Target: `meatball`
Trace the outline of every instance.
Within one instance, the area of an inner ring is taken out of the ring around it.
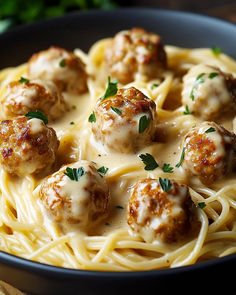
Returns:
[[[189,173],[198,177],[204,184],[209,184],[221,178],[233,170],[236,163],[236,135],[230,132],[221,126],[213,122],[203,122],[197,127],[190,130],[185,137],[184,141],[185,153],[182,167]]]
[[[30,59],[28,63],[28,73],[30,78],[35,79],[51,80],[51,81],[55,82],[61,91],[65,91],[77,94],[81,94],[87,91],[87,74],[85,70],[85,66],[81,59],[74,54],[74,53],[58,47],[50,47],[48,50],[42,51],[33,55]]]
[[[99,101],[95,111],[96,121],[92,126],[92,131],[96,140],[101,142],[108,150],[124,153],[131,153],[135,152],[149,143],[155,138],[155,130],[157,119],[156,107],[155,102],[146,97],[143,93],[134,87],[131,87],[127,89],[120,89],[115,96]]]
[[[143,238],[147,242],[160,241],[166,243],[171,243],[183,239],[188,234],[194,219],[195,207],[190,196],[188,187],[178,183],[173,180],[165,179],[155,179],[147,178],[139,181],[131,188],[128,208],[127,221],[132,231]],[[162,189],[163,182],[167,184]]]
[[[1,101],[1,106],[3,115],[6,119],[25,114],[30,111],[39,110],[45,113],[49,120],[53,120],[61,116],[62,113],[66,111],[66,105],[64,99],[59,91],[57,87],[54,83],[50,81],[34,80],[30,81],[26,79],[26,82],[22,83],[18,81],[9,82],[5,95]]]
[[[44,172],[43,173],[49,172],[56,158],[56,154],[59,144],[56,133],[52,128],[46,126],[42,120],[34,118],[30,119],[23,116],[10,120],[4,120],[0,122],[0,161],[4,168],[11,174],[24,177],[29,174]]]
[[[161,73],[167,66],[167,62],[166,53],[163,46],[161,38],[156,34],[148,32],[141,28],[134,28],[130,30],[119,32],[107,47],[105,53],[105,61],[112,77],[117,78],[120,83],[125,84],[133,81],[139,76],[141,76],[148,80],[159,77]]]
[[[63,166],[60,170],[49,176],[42,185],[40,191],[40,198],[48,214],[54,221],[62,224],[65,229],[69,230],[73,224],[80,229],[84,229],[94,225],[98,221],[106,215],[108,206],[109,194],[109,190],[105,180],[98,172],[92,162],[83,160],[71,164]]]
[[[226,74],[222,72],[217,68],[202,64],[198,64],[200,65],[193,66],[189,71],[183,78],[182,103],[188,106],[189,110],[199,117],[205,120],[211,120],[215,118],[224,111],[225,112],[234,108],[235,110],[236,88],[236,80],[230,74]]]

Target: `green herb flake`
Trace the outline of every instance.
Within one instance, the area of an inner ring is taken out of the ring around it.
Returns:
[[[79,167],[77,170],[77,168],[73,168],[67,167],[66,170],[66,172],[64,172],[65,175],[69,177],[72,181],[78,181],[82,176],[86,174],[86,172],[83,167]]]
[[[93,113],[89,116],[88,121],[89,122],[91,123],[96,122],[96,116],[94,110]]]
[[[210,133],[216,131],[213,127],[208,128],[205,132],[206,133]]]
[[[66,65],[66,60],[64,58],[60,60],[59,65],[61,67],[65,67]]]
[[[216,77],[217,75],[218,77],[218,73],[217,72],[213,72],[209,74],[208,78],[212,79]]]
[[[105,224],[106,226],[110,226],[110,223],[106,222]]]
[[[164,179],[160,177],[159,178],[159,182],[161,187],[164,192],[169,192],[172,186],[172,185],[171,181],[167,178],[164,178]]]
[[[102,176],[104,176],[107,172],[109,169],[109,168],[103,166],[98,169],[97,170],[98,173]]]
[[[145,114],[144,116],[140,117],[139,122],[139,133],[143,133],[148,127],[151,121],[151,118],[146,116]]]
[[[140,154],[139,157],[145,165],[146,165],[144,169],[147,170],[152,170],[156,169],[159,165],[158,164],[152,155],[148,153],[144,154]]]
[[[206,203],[204,202],[199,202],[197,205],[198,208],[203,209],[205,206],[206,208]]]
[[[70,121],[70,125],[72,125],[76,124],[72,121],[71,123]]]
[[[103,100],[109,97],[110,97],[114,96],[117,92],[118,90],[117,85],[118,81],[116,80],[115,79],[112,83],[109,75],[108,80],[108,84],[106,90],[104,94],[100,99]]]
[[[174,166],[178,168],[181,166],[184,159],[186,147],[184,147],[181,154],[180,161]]]
[[[195,99],[194,92],[194,91],[198,86],[199,85],[203,83],[204,83],[204,81],[203,77],[205,74],[206,73],[202,73],[198,75],[195,81],[191,91],[190,93],[190,97],[193,101]]]
[[[125,208],[119,205],[118,205],[114,207],[116,207],[116,209],[120,209],[121,210]]]
[[[113,111],[119,115],[121,115],[121,111],[117,108],[111,106],[111,108]]]
[[[26,84],[30,82],[30,80],[26,78],[22,77],[17,81],[23,84],[24,82]]]
[[[41,120],[46,124],[48,124],[48,120],[46,116],[43,112],[39,110],[34,110],[36,111],[30,111],[25,114],[25,117],[28,117],[30,119],[36,118]]]
[[[161,84],[153,83],[151,86],[151,90],[153,90],[159,86]]]
[[[185,111],[182,113],[185,115],[191,115],[192,113],[192,111],[191,113],[187,104],[185,107]]]
[[[147,48],[150,52],[151,51],[154,49],[154,44],[153,43],[149,43]]]
[[[213,54],[217,57],[223,52],[221,48],[216,46],[213,46],[211,49]]]
[[[76,110],[77,106],[76,108],[76,105],[72,105],[71,109],[74,110]]]
[[[173,173],[173,171],[174,167],[171,167],[170,164],[167,164],[165,162],[162,168],[163,172],[168,173]]]

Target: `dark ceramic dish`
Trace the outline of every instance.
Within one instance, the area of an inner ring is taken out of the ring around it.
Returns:
[[[20,27],[0,36],[0,68],[17,65],[26,61],[33,53],[53,45],[57,45],[69,49],[80,48],[87,51],[94,42],[102,38],[112,36],[118,31],[136,26],[140,26],[158,33],[162,36],[165,43],[185,47],[206,47],[219,46],[226,53],[236,58],[236,26],[220,20],[204,16],[180,12],[149,9],[123,9],[112,11],[96,11],[71,14],[64,17],[37,23],[32,25]],[[20,289],[31,294],[45,295],[60,294],[102,295],[131,294],[191,294],[195,293],[206,294],[218,294],[223,292],[227,295],[232,294],[236,291],[234,283],[236,260],[236,254],[184,267],[160,270],[133,272],[108,272],[86,271],[60,268],[33,262],[4,253],[0,251],[0,278]]]

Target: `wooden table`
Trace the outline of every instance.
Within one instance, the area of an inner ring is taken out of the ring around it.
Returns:
[[[203,0],[205,1],[199,0],[132,0],[128,1],[124,0],[120,0],[119,2],[121,6],[137,6],[148,7],[161,8],[178,10],[187,11],[204,14],[220,18],[236,23],[236,0]]]

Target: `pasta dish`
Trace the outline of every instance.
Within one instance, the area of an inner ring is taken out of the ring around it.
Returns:
[[[186,49],[163,44],[160,36],[139,27],[117,33],[114,37],[96,41],[87,54],[78,48],[72,51],[53,46],[35,54],[23,65],[0,70],[0,250],[18,256],[38,262],[69,268],[108,271],[147,270],[182,266],[220,257],[236,252],[236,130],[236,62],[217,48]]]

